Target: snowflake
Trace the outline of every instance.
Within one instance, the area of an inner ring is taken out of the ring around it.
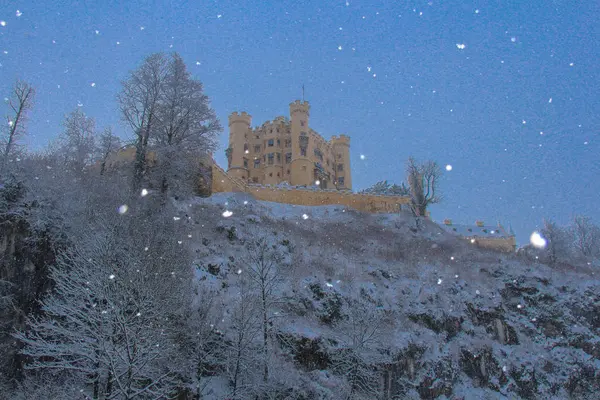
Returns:
[[[184,242],[181,241],[176,242],[180,245]]]
[[[572,67],[574,66],[574,63],[572,62],[568,65]]]
[[[368,72],[371,72],[371,68],[372,67],[368,66],[367,67]]]
[[[479,12],[479,9],[476,9],[475,12],[475,14],[479,14],[480,10]]]
[[[447,166],[445,167],[447,171],[451,171],[453,169],[452,165],[448,164],[449,165],[445,165]]]
[[[16,10],[16,17],[20,17],[22,14],[23,13],[19,10]]]
[[[118,209],[119,214],[125,214],[128,210],[128,206],[124,204],[125,205],[121,205]]]
[[[522,120],[522,124],[525,125],[526,124],[526,120]]]
[[[302,217],[305,221],[306,220],[310,217],[306,214],[303,214]]]
[[[545,248],[547,243],[546,239],[539,233],[539,232],[535,231],[531,234],[530,238],[530,242],[534,247],[539,248]]]
[[[338,50],[342,51],[340,50],[342,50],[342,46],[340,44],[338,47]]]
[[[238,276],[239,275],[242,273],[242,269],[238,269],[237,272]]]
[[[517,37],[511,37],[511,42],[515,43],[517,39],[515,38]]]
[[[477,289],[475,293],[478,295],[480,295],[480,291],[478,290]]]
[[[318,185],[316,186],[320,185],[320,181],[318,180],[316,180],[315,183],[315,185]]]
[[[439,285],[441,285],[443,281],[441,278],[438,278],[437,283]]]
[[[456,46],[458,49],[462,50],[466,48],[466,45],[463,43],[457,43]]]
[[[175,216],[174,216],[173,219],[174,221],[178,221],[182,218]]]
[[[95,30],[95,34],[98,35],[100,34],[100,31],[99,30]]]
[[[11,120],[8,121],[8,126],[11,127],[14,125],[14,122]]]
[[[198,66],[202,64],[200,63],[202,62],[196,61],[196,65],[198,65]]]
[[[548,103],[552,103],[552,97],[550,97],[548,101]]]
[[[333,287],[333,284],[332,284],[328,282],[326,282],[326,286],[329,287]]]
[[[233,212],[228,210],[225,210],[222,214],[222,216],[226,218],[232,216]]]
[[[94,83],[93,81],[90,86],[93,87],[97,86],[96,85],[95,81]]]
[[[142,198],[143,197],[147,196],[149,192],[148,191],[147,189],[142,189],[141,194]]]
[[[145,28],[144,26],[140,26],[140,30],[142,31],[146,29]]]
[[[113,275],[112,273],[109,277],[110,280],[113,280],[115,277],[114,273]]]
[[[6,21],[2,20],[0,20],[0,26],[5,27],[6,25]]]
[[[222,16],[222,14],[218,14],[217,17],[219,20]]]
[[[141,313],[139,312],[135,314],[137,315],[135,316],[140,317],[141,315]]]
[[[365,160],[365,155],[363,154],[361,154],[360,157],[361,160]]]

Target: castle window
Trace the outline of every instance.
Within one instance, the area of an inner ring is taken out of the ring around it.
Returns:
[[[274,153],[269,153],[268,156],[268,165],[273,165],[274,163]]]
[[[269,173],[269,177],[272,177],[273,175],[273,173]]]
[[[263,155],[263,162],[266,162],[266,155]]]
[[[301,169],[302,171],[306,171],[307,169],[307,167],[306,166],[302,166]]]
[[[301,155],[302,156],[306,156],[306,149],[305,147],[301,147],[300,151]]]
[[[339,186],[344,186],[344,177],[339,177],[337,180]]]
[[[290,169],[288,169],[287,172],[287,174],[290,174]]]
[[[277,176],[278,177],[280,177],[280,173],[278,171]]]
[[[244,168],[248,168],[248,159],[244,158],[243,161]]]
[[[314,155],[319,159],[322,161],[323,160],[323,156],[320,150],[321,149],[315,148],[314,151]]]
[[[259,139],[259,135],[256,135],[255,138],[258,139]]]
[[[305,121],[301,121],[301,126],[304,127],[305,125]]]
[[[274,145],[274,141],[273,139],[269,139],[268,142],[268,147],[273,147]]]
[[[291,140],[292,139],[286,139],[285,142],[285,147],[287,148],[291,148],[292,143]]]
[[[255,145],[254,147],[254,151],[255,153],[259,153],[261,150],[261,146],[259,145]]]
[[[338,164],[337,167],[337,171],[341,172],[342,170],[343,172],[344,168],[343,164]]]
[[[277,157],[277,163],[281,163],[281,153],[276,153]]]
[[[244,143],[244,152],[248,151],[248,144],[246,143]]]
[[[253,183],[258,183],[258,177],[253,177],[252,179]]]
[[[285,163],[289,164],[290,162],[291,164],[292,154],[293,153],[286,153],[285,158]]]
[[[255,168],[259,168],[260,166],[260,159],[255,159],[254,162],[254,166]]]
[[[279,133],[280,132],[279,128],[276,128],[276,132]]]
[[[277,146],[280,147],[281,146],[280,139],[277,139]]]

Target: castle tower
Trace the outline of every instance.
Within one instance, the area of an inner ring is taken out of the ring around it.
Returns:
[[[335,170],[336,186],[339,189],[352,189],[352,185],[350,163],[350,137],[342,134],[339,137],[333,136],[331,142],[333,149],[335,161],[334,170]]]
[[[291,130],[292,152],[291,172],[290,181],[290,185],[305,185],[310,186],[314,184],[314,163],[309,159],[309,155],[312,150],[313,143],[310,143],[309,127],[310,105],[307,101],[297,100],[290,104],[290,118]]]
[[[226,151],[228,160],[228,167],[227,172],[231,175],[248,181],[249,173],[249,163],[250,163],[248,139],[251,132],[251,123],[252,117],[245,112],[239,113],[234,111],[229,117],[229,145]]]

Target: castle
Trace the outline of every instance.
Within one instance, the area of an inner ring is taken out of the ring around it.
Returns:
[[[233,112],[229,117],[229,144],[226,152],[228,165],[226,170],[220,167],[209,154],[201,157],[206,174],[199,172],[202,185],[208,187],[208,193],[229,192],[243,192],[251,194],[256,200],[306,206],[337,205],[369,213],[395,213],[410,209],[410,196],[383,195],[368,193],[353,193],[349,153],[350,139],[347,135],[333,136],[329,142],[309,127],[310,106],[308,102],[297,100],[290,104],[290,119],[280,116],[253,129],[251,125],[252,116],[245,112]],[[455,225],[449,220],[445,220],[441,228],[479,247],[509,252],[515,252],[516,244],[514,233],[506,231],[500,224],[496,227],[477,222],[475,226]],[[108,162],[109,169],[132,162],[135,156],[135,147],[127,146],[112,154]],[[150,165],[154,163],[156,155],[151,151],[148,156]]]
[[[309,127],[310,105],[307,101],[297,100],[290,104],[290,119],[280,116],[271,121],[267,121],[255,129],[251,128],[252,116],[244,112],[233,112],[229,117],[229,145],[226,152],[228,162],[227,173],[248,183],[274,185],[286,182],[292,186],[315,186],[325,189],[352,190],[352,183],[349,151],[350,139],[347,135],[333,136],[329,142]]]

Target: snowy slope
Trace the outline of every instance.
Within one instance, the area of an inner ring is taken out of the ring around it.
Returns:
[[[197,277],[204,288],[210,288],[218,295],[220,319],[218,328],[227,336],[233,310],[233,298],[239,291],[240,276],[244,274],[245,244],[254,238],[267,237],[284,257],[280,270],[281,282],[276,293],[285,300],[272,310],[275,320],[271,334],[278,350],[274,352],[297,382],[297,390],[316,398],[342,398],[349,385],[335,367],[336,355],[352,344],[350,320],[368,325],[377,320],[377,340],[357,349],[365,363],[372,365],[379,380],[377,398],[503,399],[508,398],[600,398],[600,282],[595,271],[584,268],[554,268],[514,255],[505,255],[471,247],[429,221],[418,233],[410,215],[367,215],[338,206],[306,207],[256,201],[246,194],[221,193],[210,197],[177,203],[181,223],[189,224],[189,236],[181,239],[197,253]],[[222,398],[228,390],[224,374],[213,377],[206,398]],[[374,398],[366,393],[362,398]]]

